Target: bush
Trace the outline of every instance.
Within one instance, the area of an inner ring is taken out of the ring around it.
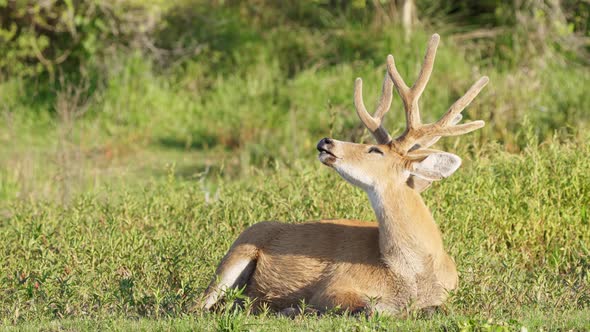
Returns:
[[[45,74],[53,81],[56,71],[75,72],[88,65],[95,63],[100,58],[119,46],[134,46],[149,43],[147,36],[157,25],[157,6],[129,0],[106,1],[102,0],[73,0],[51,1],[13,0],[0,0],[0,43],[4,45],[0,50],[0,77],[30,77]]]

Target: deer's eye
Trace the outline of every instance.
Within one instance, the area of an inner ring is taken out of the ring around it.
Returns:
[[[383,155],[383,153],[379,148],[375,147],[371,147],[368,151],[368,153],[375,153]]]

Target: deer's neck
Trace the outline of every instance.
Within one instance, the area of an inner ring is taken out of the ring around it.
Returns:
[[[445,253],[440,232],[429,210],[418,193],[404,184],[396,186],[392,185],[374,189],[368,192],[370,200],[379,224],[379,244],[383,261],[391,267],[397,266],[409,268],[414,271],[407,271],[414,273],[420,272],[422,264],[428,257],[436,261]]]

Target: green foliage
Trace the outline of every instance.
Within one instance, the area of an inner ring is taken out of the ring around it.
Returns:
[[[143,4],[129,0],[118,1],[113,5],[110,1],[96,0],[80,1],[76,0],[46,1],[17,0],[0,2],[0,42],[3,46],[0,50],[0,73],[6,77],[31,77],[47,73],[53,78],[57,69],[65,71],[77,70],[81,66],[91,65],[99,58],[108,54],[113,43],[122,46],[138,43],[143,35],[154,28],[150,4]]]
[[[227,72],[239,57],[248,62],[253,58],[243,59],[259,51],[254,45],[264,41],[280,59],[281,68],[290,76],[302,70],[321,65],[349,62],[359,59],[377,59],[379,40],[373,36],[385,33],[399,23],[400,1],[259,1],[253,2],[188,0],[167,4],[159,0],[142,1],[132,0],[107,1],[101,0],[68,0],[39,2],[26,0],[0,2],[0,42],[4,45],[0,51],[0,72],[5,77],[36,77],[48,74],[53,82],[56,73],[83,70],[102,70],[109,65],[109,57],[123,49],[132,49],[155,59],[166,68],[196,57],[207,62],[218,73]],[[420,19],[449,23],[453,30],[466,32],[466,40],[474,39],[478,52],[490,58],[495,66],[511,69],[532,57],[544,54],[551,50],[574,59],[584,59],[588,52],[583,40],[588,34],[589,7],[584,1],[568,2],[562,6],[537,0],[528,0],[516,4],[494,1],[424,1],[416,1]],[[343,26],[352,26],[358,29],[342,29]]]
[[[588,45],[585,41],[590,34],[589,26],[590,18],[590,5],[584,1],[570,1],[558,2],[537,0],[507,1],[488,0],[480,1],[461,0],[457,1],[437,1],[424,0],[416,1],[418,12],[432,20],[444,22],[451,25],[453,30],[459,32],[457,39],[463,42],[473,42],[477,44],[478,56],[489,58],[495,67],[505,70],[512,70],[519,66],[527,66],[531,58],[563,56],[572,61],[588,64]]]
[[[65,186],[74,192],[96,188],[112,180],[110,169],[131,163],[127,171],[149,176],[154,169],[162,169],[167,162],[174,160],[188,177],[211,168],[212,172],[232,176],[249,174],[252,166],[264,168],[290,164],[302,158],[312,158],[315,144],[319,138],[327,136],[354,141],[369,139],[353,109],[351,99],[354,77],[363,77],[365,102],[369,108],[374,107],[385,71],[383,58],[357,61],[303,70],[291,77],[284,75],[280,58],[265,44],[253,44],[258,51],[247,57],[236,57],[232,72],[215,75],[215,69],[200,61],[185,61],[185,72],[160,72],[155,64],[138,53],[112,58],[111,66],[96,84],[82,85],[63,84],[79,90],[80,99],[57,88],[38,95],[26,80],[12,80],[0,85],[0,93],[4,102],[4,121],[0,123],[3,158],[0,163],[6,170],[1,193],[3,198],[32,197],[50,199],[61,197]],[[520,152],[526,145],[521,128],[525,119],[533,127],[535,136],[542,142],[557,133],[559,138],[576,137],[588,127],[590,97],[584,88],[590,84],[587,67],[556,62],[534,61],[527,67],[509,72],[482,67],[461,59],[467,51],[443,38],[433,75],[421,101],[424,119],[433,122],[482,74],[490,75],[492,81],[464,113],[467,119],[484,119],[488,126],[461,141],[480,147],[498,141],[506,151]],[[397,28],[374,43],[379,54],[394,53],[402,74],[410,83],[417,76],[427,35],[419,31],[402,47],[403,34]],[[399,98],[394,98],[391,114],[386,125],[395,134],[404,126]],[[58,95],[68,99],[69,111],[56,101]],[[78,174],[76,180],[65,183],[59,179],[72,178],[64,173]],[[442,147],[456,146],[457,140],[447,139]],[[70,156],[65,160],[61,157],[64,153]],[[86,112],[77,112],[80,105]]]

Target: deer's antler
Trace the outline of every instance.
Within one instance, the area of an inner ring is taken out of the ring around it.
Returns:
[[[392,97],[393,83],[388,73],[386,73],[384,79],[382,89],[382,94],[375,113],[372,117],[367,111],[363,102],[362,91],[362,78],[357,78],[355,82],[354,98],[354,102],[357,113],[361,121],[373,135],[379,144],[386,144],[391,143],[392,139],[388,132],[383,128],[382,123],[383,117],[389,110],[391,105]]]
[[[455,136],[464,134],[483,127],[485,123],[480,120],[458,125],[457,123],[462,119],[461,112],[479,93],[488,82],[488,77],[482,77],[470,88],[464,96],[458,99],[436,123],[426,124],[421,123],[418,101],[430,77],[433,68],[436,51],[440,38],[438,34],[434,34],[429,41],[424,61],[417,80],[411,88],[408,87],[397,70],[393,56],[389,55],[387,59],[387,67],[389,75],[401,98],[404,106],[406,117],[406,129],[401,135],[391,142],[399,152],[403,153],[420,148],[426,148],[432,145],[443,136]]]

